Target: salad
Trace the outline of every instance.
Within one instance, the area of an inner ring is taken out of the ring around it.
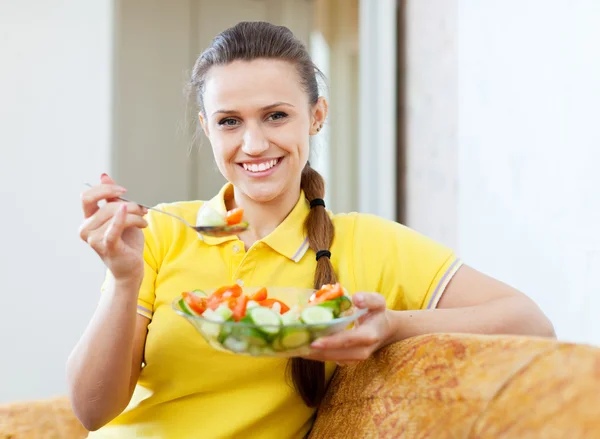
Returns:
[[[239,207],[222,213],[207,204],[200,209],[197,220],[197,226],[208,227],[212,227],[233,226],[241,224],[242,222],[244,212],[243,208]]]
[[[287,304],[281,300],[269,296],[268,288],[262,288],[250,295],[244,293],[242,287],[236,284],[219,288],[211,294],[198,290],[183,293],[178,301],[179,309],[189,316],[202,317],[200,332],[207,338],[228,350],[236,352],[246,352],[257,355],[273,352],[284,352],[307,346],[339,318],[351,313],[352,301],[340,283],[325,285],[311,296],[306,304]]]

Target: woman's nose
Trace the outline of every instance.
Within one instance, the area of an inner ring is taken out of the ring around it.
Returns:
[[[242,151],[248,155],[259,155],[265,151],[269,148],[269,143],[267,139],[264,135],[260,127],[248,127],[243,137]]]

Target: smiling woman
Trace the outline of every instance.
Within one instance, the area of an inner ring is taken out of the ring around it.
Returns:
[[[333,214],[325,209],[323,178],[308,164],[309,138],[319,132],[327,116],[327,101],[318,94],[317,71],[304,46],[286,28],[262,22],[241,23],[219,34],[195,62],[191,82],[197,95],[199,123],[210,141],[219,170],[228,182],[212,200],[164,204],[158,208],[181,216],[193,224],[204,207],[221,212],[240,209],[250,227],[237,235],[218,237],[200,236],[170,217],[118,200],[125,190],[104,174],[99,184],[82,194],[84,219],[79,235],[100,255],[108,270],[100,303],[92,321],[68,360],[68,383],[75,413],[95,438],[216,437],[303,438],[310,430],[314,414],[337,365],[362,361],[382,347],[408,337],[433,332],[517,333],[553,336],[552,326],[535,304],[522,293],[463,264],[453,251],[402,225],[367,214]],[[182,291],[211,290],[226,285],[315,288],[340,281],[365,314],[354,329],[316,340],[308,357],[291,359],[241,357],[215,350],[169,307]]]

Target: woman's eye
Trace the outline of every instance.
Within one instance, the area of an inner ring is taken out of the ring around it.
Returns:
[[[218,122],[218,125],[223,126],[232,127],[237,125],[237,120],[230,118],[226,118],[221,120]]]
[[[287,114],[283,112],[276,112],[272,114],[271,114],[268,119],[274,121],[276,121],[284,118],[287,117]]]

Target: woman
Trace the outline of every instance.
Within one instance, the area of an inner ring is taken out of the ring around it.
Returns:
[[[221,210],[243,207],[250,229],[236,236],[221,238],[201,237],[172,218],[116,199],[126,191],[105,174],[98,185],[83,193],[84,222],[79,235],[97,252],[109,270],[100,302],[90,324],[68,360],[68,384],[75,413],[95,438],[238,438],[302,438],[310,429],[312,417],[336,366],[364,360],[383,346],[419,334],[438,332],[506,333],[553,336],[553,327],[532,301],[521,293],[462,264],[452,251],[401,225],[365,214],[332,215],[324,209],[324,180],[308,164],[309,138],[319,132],[327,116],[327,103],[318,93],[315,67],[305,49],[286,28],[257,23],[241,23],[217,36],[195,64],[192,77],[199,107],[199,121],[212,146],[217,165],[229,183],[209,202],[194,201],[159,206],[194,223],[199,209],[208,204]],[[315,341],[315,355],[291,360],[292,386],[288,385],[286,360],[242,357],[216,351],[207,345],[189,324],[170,309],[170,302],[184,290],[215,288],[236,282],[249,286],[277,286],[316,287],[338,281],[349,290],[357,307],[368,309],[368,315],[357,329]]]

